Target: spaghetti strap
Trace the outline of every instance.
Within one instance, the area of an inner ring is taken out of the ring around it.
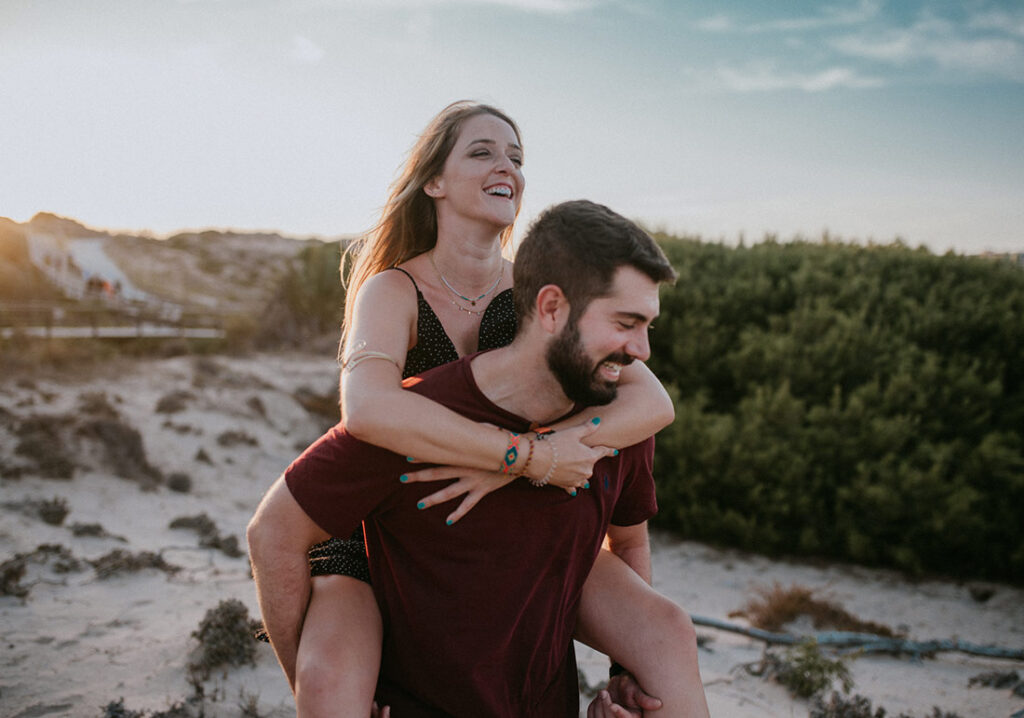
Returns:
[[[418,297],[422,296],[418,286],[415,280],[411,274],[407,271],[397,266],[390,268],[401,272],[406,275],[412,283],[416,291]]]

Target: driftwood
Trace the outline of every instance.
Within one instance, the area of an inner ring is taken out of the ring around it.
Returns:
[[[895,637],[884,637],[873,634],[837,631],[803,635],[773,632],[751,627],[747,627],[709,617],[690,615],[694,624],[740,634],[772,644],[795,645],[811,640],[822,646],[831,646],[851,652],[909,654],[916,658],[940,652],[958,652],[972,655],[1024,661],[1024,649],[1017,649],[980,645],[956,639],[918,641]]]

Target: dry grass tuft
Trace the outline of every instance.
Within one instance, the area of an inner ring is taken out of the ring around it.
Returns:
[[[198,533],[201,547],[218,549],[230,557],[237,558],[245,554],[240,550],[237,536],[222,536],[211,518],[206,513],[193,516],[183,516],[177,517],[171,521],[169,528],[176,529],[192,529]]]
[[[152,488],[163,479],[161,472],[150,464],[146,456],[141,436],[138,430],[118,420],[98,418],[85,421],[76,431],[79,437],[97,442],[102,448],[105,461],[115,475],[137,481],[145,488]]]
[[[15,432],[19,439],[14,451],[18,455],[30,461],[34,466],[36,472],[47,478],[69,479],[73,477],[75,466],[71,459],[64,453],[61,429],[67,422],[67,417],[45,416],[29,416],[16,427]]]
[[[106,579],[122,573],[133,573],[148,568],[154,568],[169,574],[173,574],[180,570],[180,567],[166,562],[161,555],[147,551],[142,551],[134,554],[122,549],[116,549],[95,560],[90,561],[99,579]]]
[[[878,623],[862,620],[852,615],[834,601],[816,598],[814,589],[799,585],[784,587],[776,582],[770,588],[762,587],[755,589],[759,597],[749,600],[741,609],[731,612],[729,617],[744,617],[754,626],[764,630],[778,632],[787,624],[802,616],[811,618],[815,627],[874,634],[879,636],[892,637],[898,635],[889,627]]]

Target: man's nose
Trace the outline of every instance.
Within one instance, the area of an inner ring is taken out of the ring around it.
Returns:
[[[650,356],[650,346],[647,328],[644,327],[637,330],[636,334],[631,338],[626,348],[627,353],[635,359],[644,362],[648,360]]]

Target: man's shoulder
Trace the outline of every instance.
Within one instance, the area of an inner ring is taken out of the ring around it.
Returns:
[[[470,356],[465,356],[451,362],[435,367],[416,375],[403,380],[403,388],[446,404],[445,397],[461,390],[469,390],[474,386],[469,366]]]

